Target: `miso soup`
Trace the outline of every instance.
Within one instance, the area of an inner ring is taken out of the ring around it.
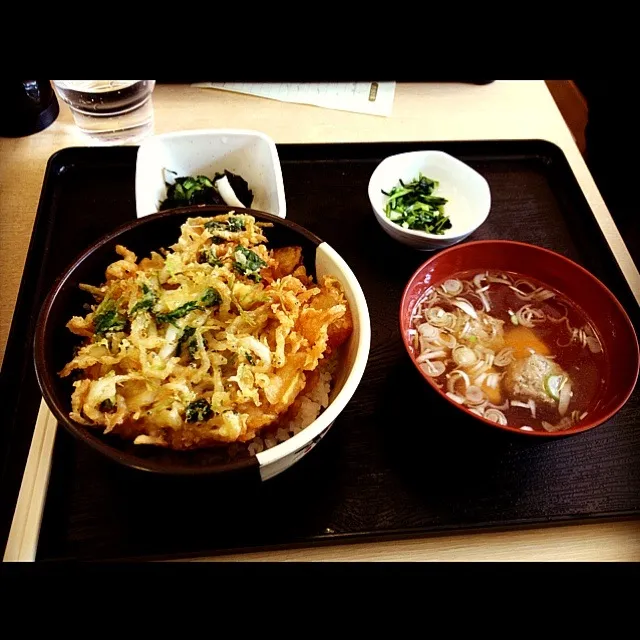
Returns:
[[[411,343],[419,366],[449,398],[488,420],[526,430],[562,431],[572,427],[587,417],[598,401],[598,390],[604,387],[605,355],[595,328],[583,312],[565,296],[535,280],[512,272],[483,271],[460,273],[426,290],[413,310],[410,333]]]

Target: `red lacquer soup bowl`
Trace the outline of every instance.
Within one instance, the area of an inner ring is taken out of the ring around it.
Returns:
[[[412,276],[405,288],[400,307],[400,327],[405,347],[417,370],[442,399],[480,422],[508,431],[535,437],[559,437],[579,433],[603,424],[620,410],[632,393],[638,378],[640,355],[637,337],[630,319],[621,304],[606,286],[587,270],[562,255],[537,246],[513,241],[491,240],[464,243],[442,251],[425,262]],[[437,377],[430,377],[416,361],[419,354],[412,331],[412,317],[416,306],[427,290],[465,272],[513,273],[555,291],[568,300],[574,309],[589,320],[600,342],[602,350],[599,355],[597,392],[591,403],[571,427],[556,431],[548,431],[544,429],[522,430],[522,425],[502,424],[487,419],[447,395],[446,372]]]

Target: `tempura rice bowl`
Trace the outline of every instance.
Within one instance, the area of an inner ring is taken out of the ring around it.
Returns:
[[[317,279],[325,275],[337,277],[342,284],[353,317],[353,332],[327,369],[326,365],[314,389],[308,389],[297,415],[286,427],[266,438],[257,438],[249,444],[249,455],[236,455],[232,448],[218,447],[188,451],[175,451],[159,447],[135,445],[85,427],[70,419],[70,382],[59,378],[57,374],[68,360],[78,339],[64,325],[72,315],[78,314],[87,300],[86,293],[79,290],[79,283],[102,282],[106,265],[113,261],[115,245],[123,245],[141,257],[175,242],[181,226],[188,218],[214,216],[230,212],[234,208],[223,206],[199,207],[173,210],[147,217],[122,226],[87,249],[54,284],[42,308],[36,329],[35,346],[36,373],[45,400],[58,421],[76,437],[109,458],[130,467],[165,474],[194,475],[257,470],[263,480],[277,475],[305,455],[324,435],[351,398],[362,377],[368,356],[370,341],[370,322],[365,298],[357,280],[345,261],[326,243],[296,224],[265,213],[249,209],[242,211],[274,226],[265,232],[272,247],[298,245],[302,247],[304,265]],[[302,427],[318,412],[317,418],[306,427]],[[332,379],[330,394],[326,385],[330,375]]]

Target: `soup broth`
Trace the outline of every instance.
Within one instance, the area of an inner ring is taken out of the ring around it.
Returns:
[[[605,357],[601,342],[592,323],[579,308],[559,292],[531,278],[511,272],[461,272],[425,291],[413,310],[410,339],[418,365],[449,398],[488,420],[526,430],[562,431],[571,428],[585,419],[598,401],[598,390],[604,387]]]

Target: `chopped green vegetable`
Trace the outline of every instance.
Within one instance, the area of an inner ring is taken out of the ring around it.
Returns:
[[[123,331],[126,326],[126,318],[118,312],[115,301],[111,299],[105,299],[99,306],[94,317],[95,334],[102,336],[109,332]]]
[[[99,407],[100,411],[105,412],[105,413],[112,412],[116,407],[115,403],[110,399],[108,398],[106,399],[100,403]]]
[[[204,224],[204,228],[213,233],[217,230],[235,232],[245,231],[246,227],[243,217],[230,215],[226,221],[210,221]]]
[[[562,375],[550,375],[545,378],[544,383],[545,393],[555,400],[559,400],[560,392],[567,380],[566,376]]]
[[[186,418],[187,422],[201,422],[209,418],[213,413],[209,402],[202,398],[190,403],[186,408]]]
[[[192,361],[198,349],[198,345],[196,337],[194,336],[196,329],[190,326],[186,326],[182,334],[178,341],[176,351],[179,356],[183,354],[183,349],[185,349],[188,354],[190,360]]]
[[[209,286],[199,301],[191,301],[184,304],[169,312],[156,314],[156,320],[161,323],[172,323],[176,320],[185,316],[192,311],[197,310],[203,310],[206,308],[220,303],[222,299],[218,291]],[[199,302],[205,306],[200,306]]]
[[[240,245],[239,245],[234,253],[235,260],[233,266],[239,273],[252,279],[256,282],[260,282],[262,278],[258,271],[266,266],[266,262],[259,257],[256,253]]]
[[[243,219],[239,217],[235,216],[230,216],[227,221],[228,225],[230,231],[235,232],[244,231],[246,227]]]
[[[205,261],[213,267],[219,267],[223,265],[223,263],[217,256],[212,246],[209,249],[204,252],[205,257]]]
[[[215,181],[226,175],[229,182],[234,192],[241,202],[250,207],[253,200],[253,194],[247,183],[241,176],[226,171],[222,173],[216,173],[213,180],[204,175],[176,177],[172,185],[166,181],[167,193],[166,199],[161,202],[159,206],[160,211],[178,207],[201,204],[218,205],[226,204],[215,185]],[[177,175],[172,170],[168,172]]]
[[[255,361],[252,354],[249,352],[245,352],[245,357],[248,362],[250,365],[254,365],[255,363]]]
[[[141,289],[142,287],[143,294],[142,298],[135,304],[129,313],[133,315],[140,311],[151,311],[155,305],[157,301],[157,296],[154,291],[150,289],[147,285],[143,283]]]
[[[195,337],[191,337],[186,344],[187,350],[191,361],[192,360],[193,360],[196,353],[197,353],[198,349],[198,345],[197,341]]]
[[[189,176],[185,177],[177,177],[172,185],[167,183],[167,196],[165,200],[160,203],[159,209],[160,211],[173,208],[198,204],[225,204],[223,200],[215,188],[211,180],[205,176],[198,176],[194,177]]]
[[[219,304],[222,300],[221,296],[217,290],[211,287],[205,291],[205,292],[201,299],[201,303],[206,307],[210,307],[216,304]]]
[[[437,188],[438,182],[427,177],[420,173],[418,178],[406,184],[399,179],[400,186],[393,187],[389,193],[382,191],[388,198],[385,208],[385,213],[389,219],[404,228],[423,231],[436,235],[443,235],[446,230],[453,226],[449,218],[444,212],[444,205],[449,201],[445,198],[433,195],[433,191]]]
[[[185,316],[192,311],[200,308],[197,301],[190,301],[178,307],[172,311],[165,313],[160,313],[156,314],[157,321],[161,323],[168,323]]]

